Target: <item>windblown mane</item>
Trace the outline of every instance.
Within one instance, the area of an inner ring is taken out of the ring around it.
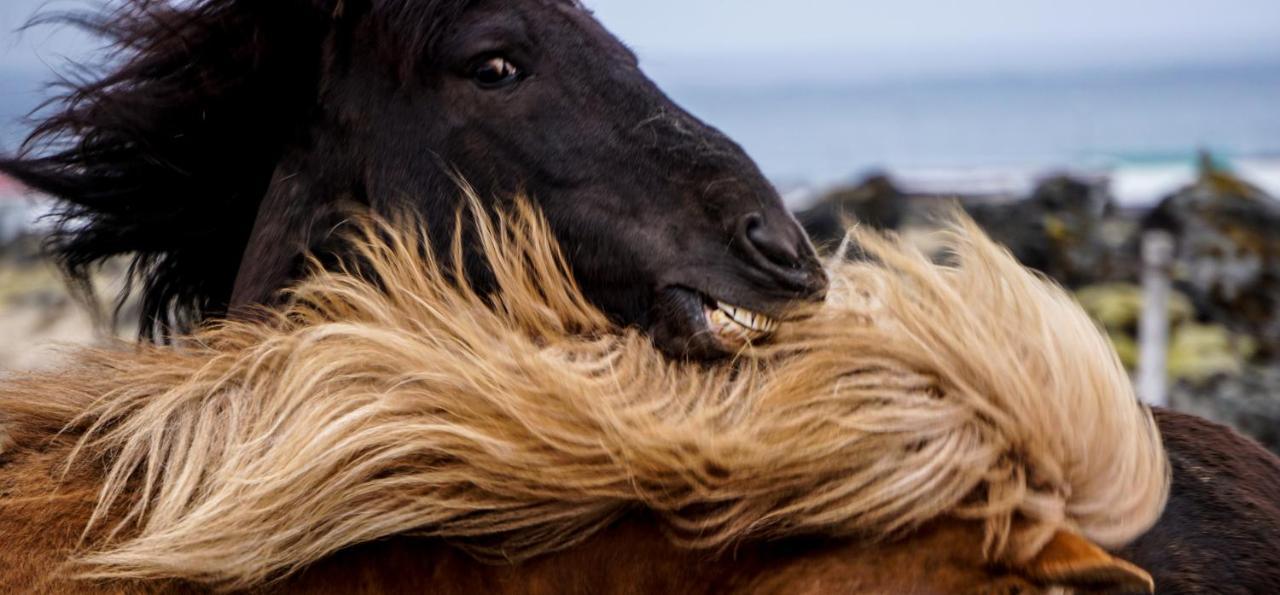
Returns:
[[[66,24],[83,28],[104,40],[107,60],[81,67],[58,85],[66,92],[50,100],[19,155],[0,155],[0,171],[59,198],[58,226],[50,247],[69,277],[84,291],[93,266],[115,255],[132,256],[131,283],[120,302],[133,290],[141,295],[142,335],[159,340],[171,332],[185,332],[201,320],[224,313],[261,200],[286,146],[300,141],[304,129],[316,115],[323,56],[345,50],[329,46],[331,25],[344,2],[332,0],[115,0],[98,13],[49,13],[32,24]],[[419,58],[470,0],[393,0],[379,4],[387,18],[415,24],[409,45],[385,54]]]
[[[246,587],[288,573],[351,545],[402,533],[447,538],[487,559],[523,559],[572,546],[636,507],[657,511],[673,540],[692,548],[719,548],[744,540],[809,534],[889,539],[947,514],[986,521],[988,555],[1010,561],[1038,550],[1057,527],[1073,528],[1101,545],[1118,546],[1142,534],[1162,513],[1169,475],[1156,427],[1104,336],[1061,289],[1023,269],[965,219],[945,234],[949,265],[939,265],[897,240],[865,231],[851,232],[869,260],[832,263],[830,299],[809,318],[789,322],[770,345],[748,348],[732,365],[706,366],[668,362],[637,330],[616,328],[581,296],[544,222],[524,206],[513,217],[475,221],[499,291],[481,296],[464,284],[466,276],[440,267],[420,226],[366,224],[353,240],[361,262],[341,270],[315,272],[266,323],[225,322],[169,349],[147,347],[87,352],[70,371],[16,381],[0,391],[0,411],[17,427],[80,437],[69,468],[106,467],[95,524],[116,526],[113,538],[91,541],[81,560],[88,575],[106,577],[177,577],[230,587]]]

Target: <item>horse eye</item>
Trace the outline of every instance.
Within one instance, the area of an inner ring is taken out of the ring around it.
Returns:
[[[483,88],[492,89],[508,86],[520,80],[521,72],[516,66],[506,59],[501,57],[491,57],[481,62],[474,67],[471,74],[474,81]]]

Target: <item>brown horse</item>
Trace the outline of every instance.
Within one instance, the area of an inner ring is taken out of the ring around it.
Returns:
[[[637,512],[571,549],[521,563],[499,564],[483,563],[444,542],[401,537],[349,548],[283,580],[249,591],[280,593],[395,593],[549,595],[663,594],[749,595],[933,594],[972,593],[1033,595],[1057,587],[1091,593],[1150,593],[1150,576],[1136,567],[1112,557],[1075,534],[1062,532],[1031,560],[1017,564],[993,564],[981,555],[982,529],[979,524],[953,521],[919,529],[908,538],[884,543],[862,540],[802,539],[742,544],[727,552],[707,552],[678,547],[660,532],[658,521]],[[198,593],[210,590],[206,585],[173,580],[79,581],[57,572],[76,542],[95,496],[87,490],[75,498],[46,499],[21,510],[6,506],[0,514],[0,534],[6,535],[6,546],[0,553],[0,591],[8,593],[78,593],[91,594]],[[51,481],[39,489],[66,490]],[[4,486],[14,489],[11,477]]]
[[[1271,592],[1280,581],[1280,459],[1257,443],[1231,429],[1194,416],[1157,409],[1156,415],[1170,463],[1173,481],[1169,501],[1159,523],[1130,546],[1118,550],[1118,554],[1151,571],[1160,593],[1212,594]]]
[[[745,544],[720,554],[677,547],[660,532],[658,521],[638,512],[574,548],[527,562],[495,565],[483,563],[444,542],[402,537],[351,547],[279,582],[254,590],[262,592],[297,593],[582,594],[712,594],[1019,593],[1030,595],[1055,586],[1090,593],[1147,593],[1146,573],[1101,552],[1074,534],[1063,533],[1034,559],[1020,565],[993,564],[980,555],[983,536],[978,524],[952,521],[920,529],[905,539],[888,542],[822,539],[798,539]],[[1275,577],[1277,512],[1274,495],[1280,470],[1273,457],[1230,430],[1195,417],[1157,411],[1176,470],[1171,506],[1156,528],[1120,554],[1147,563],[1160,593],[1262,593]],[[78,581],[59,571],[73,551],[97,496],[91,485],[77,491],[56,479],[62,458],[52,451],[42,455],[44,472],[21,482],[12,473],[19,460],[34,454],[15,454],[11,449],[0,472],[0,534],[6,537],[0,553],[0,591],[8,593],[176,593],[208,591],[206,586],[178,581]],[[15,504],[17,494],[47,495]]]
[[[225,322],[175,346],[82,352],[64,369],[11,380],[0,391],[0,411],[8,437],[0,474],[0,527],[9,541],[0,558],[0,589],[26,591],[177,592],[210,588],[283,591],[596,592],[862,593],[1039,592],[1060,588],[1105,592],[1149,592],[1150,576],[1094,545],[1123,546],[1157,523],[1167,492],[1167,467],[1152,417],[1133,397],[1127,376],[1101,334],[1062,291],[1032,276],[968,225],[949,236],[955,262],[943,267],[896,243],[864,233],[859,240],[874,260],[835,266],[829,303],[781,329],[774,344],[749,347],[733,365],[672,364],[640,332],[611,323],[575,286],[547,228],[531,216],[479,226],[477,234],[499,292],[479,294],[456,269],[441,268],[425,234],[404,233],[405,226],[369,227],[353,245],[359,260],[294,287],[288,307],[259,322]]]

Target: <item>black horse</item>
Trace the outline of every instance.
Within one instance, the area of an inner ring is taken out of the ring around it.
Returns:
[[[457,179],[466,179],[482,197],[530,196],[547,215],[589,297],[620,322],[644,327],[672,355],[713,358],[731,352],[742,339],[766,334],[793,303],[822,297],[826,281],[810,243],[756,166],[734,142],[673,104],[640,70],[636,57],[574,0],[124,0],[103,13],[47,15],[43,21],[72,22],[104,36],[115,50],[102,76],[69,83],[17,156],[0,160],[0,170],[62,201],[62,223],[52,247],[72,279],[84,280],[94,264],[114,255],[133,254],[132,278],[141,297],[144,335],[157,339],[246,305],[267,303],[299,273],[302,253],[320,251],[341,205],[357,204],[376,213],[415,211],[441,229],[451,229],[459,195]]]

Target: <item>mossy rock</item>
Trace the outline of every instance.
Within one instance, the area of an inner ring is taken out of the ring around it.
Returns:
[[[1201,176],[1195,183],[1169,196],[1144,218],[1144,228],[1169,231],[1177,240],[1176,258],[1173,269],[1180,287],[1193,298],[1202,320],[1209,320],[1254,338],[1263,357],[1280,359],[1280,234],[1280,204],[1259,189],[1216,164],[1209,155],[1202,158]]]
[[[1168,361],[1168,374],[1175,380],[1201,381],[1222,374],[1240,374],[1253,350],[1251,339],[1234,334],[1224,327],[1215,325],[1186,324],[1177,328],[1170,342]]]
[[[1136,340],[1130,335],[1122,332],[1112,331],[1108,331],[1107,334],[1113,347],[1117,353],[1122,363],[1127,369],[1132,370],[1136,369],[1139,358],[1139,348]]]
[[[1144,295],[1142,289],[1139,285],[1124,283],[1112,283],[1089,286],[1076,291],[1076,298],[1089,315],[1110,331],[1130,332],[1135,329],[1141,316]],[[1171,326],[1178,326],[1194,318],[1195,312],[1192,304],[1188,297],[1174,290],[1169,299],[1169,317]]]

